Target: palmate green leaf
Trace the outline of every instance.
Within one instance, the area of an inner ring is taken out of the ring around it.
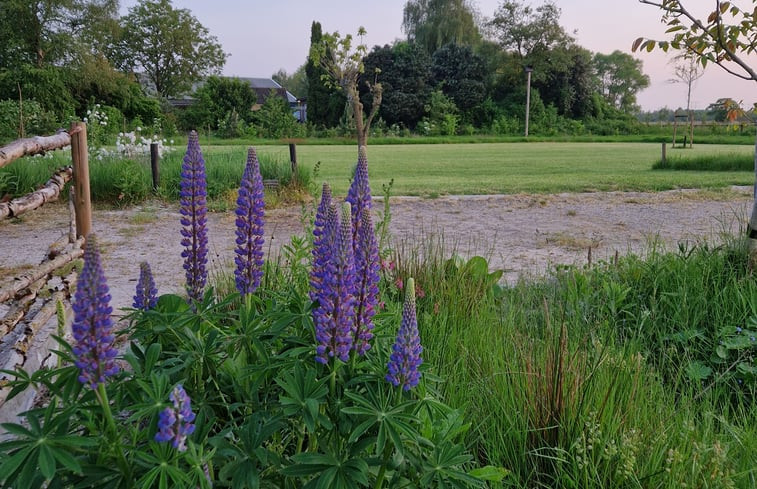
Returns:
[[[487,465],[487,466],[471,470],[467,473],[471,476],[484,481],[496,482],[500,482],[511,473],[510,471],[504,468]]]
[[[16,472],[23,462],[25,462],[32,451],[31,446],[18,451],[14,454],[3,461],[0,465],[0,481],[8,481],[9,477],[15,472]]]
[[[50,447],[45,444],[41,444],[39,450],[39,467],[43,475],[47,480],[52,479],[55,474],[56,470],[56,462],[51,450]]]
[[[694,381],[698,381],[703,380],[709,377],[712,373],[712,368],[705,365],[699,361],[691,361],[687,366],[685,370],[688,377]]]

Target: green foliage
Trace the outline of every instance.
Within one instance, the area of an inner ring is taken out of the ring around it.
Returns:
[[[8,423],[3,426],[14,438],[0,443],[0,481],[4,486],[32,488],[68,485],[133,488],[166,487],[186,488],[233,487],[305,487],[318,488],[391,487],[470,488],[501,481],[509,472],[494,466],[473,468],[473,458],[461,442],[470,427],[459,412],[439,401],[433,380],[424,381],[410,393],[392,386],[384,377],[392,341],[400,318],[400,304],[393,304],[376,318],[376,340],[367,354],[347,363],[320,364],[315,361],[314,330],[311,319],[307,267],[301,260],[311,254],[306,240],[295,240],[283,249],[282,266],[268,263],[264,285],[257,295],[241,299],[236,292],[216,299],[211,289],[193,311],[181,296],[161,295],[155,310],[134,312],[123,334],[130,342],[122,358],[128,365],[117,377],[95,393],[79,384],[70,346],[60,339],[62,367],[26,374],[23,370],[9,371],[10,398],[33,386],[44,384],[51,392],[48,406],[25,413],[25,425]],[[181,383],[192,400],[196,428],[183,452],[154,441],[159,413],[168,405],[169,391]]]
[[[333,127],[337,125],[344,111],[346,100],[345,94],[333,86],[327,84],[325,80],[328,75],[326,69],[313,56],[309,55],[305,70],[308,82],[307,100],[308,104],[308,121],[317,127]],[[311,27],[310,49],[312,50],[322,42],[323,35],[321,23],[314,21]]]
[[[192,105],[182,112],[182,124],[185,129],[219,128],[220,123],[228,118],[233,112],[242,124],[249,123],[251,116],[251,109],[257,101],[257,95],[247,82],[236,78],[211,76],[192,94],[195,101]],[[237,137],[241,134],[243,127],[237,133],[225,131],[220,132],[227,132],[223,137]],[[228,120],[225,127],[229,127]]]
[[[473,113],[484,100],[486,96],[485,87],[482,81],[485,77],[485,65],[483,59],[479,56],[468,46],[449,44],[436,51],[432,59],[432,78],[438,88],[447,96],[452,99],[459,110],[463,121],[472,121]]]
[[[271,78],[299,99],[307,97],[309,89],[309,80],[306,73],[306,64],[303,64],[296,69],[291,75],[286,73],[286,71],[282,68],[271,76]]]
[[[637,110],[636,101],[636,94],[641,90],[649,86],[649,77],[642,72],[642,61],[634,58],[629,54],[617,50],[609,54],[595,53],[593,60],[600,83],[600,92],[610,105],[623,112],[631,113]]]
[[[417,44],[401,42],[392,46],[386,45],[382,47],[377,46],[364,58],[365,72],[370,75],[362,78],[360,88],[362,100],[365,107],[369,109],[372,101],[365,81],[372,82],[373,78],[370,74],[377,73],[383,88],[383,95],[379,115],[389,125],[400,124],[408,128],[414,128],[422,117],[431,91],[430,68],[430,58]]]
[[[174,9],[170,0],[142,0],[135,6],[129,9],[129,13],[123,20],[123,32],[121,38],[124,55],[122,68],[128,68],[134,71],[140,70],[144,72],[159,96],[163,97],[176,96],[188,90],[194,82],[207,75],[219,72],[225,62],[226,56],[216,38],[186,9]]]
[[[437,89],[431,93],[428,106],[424,107],[428,117],[421,121],[420,130],[429,135],[455,135],[459,121],[458,110],[453,100]]]
[[[278,139],[283,138],[291,138],[304,136],[304,126],[297,121],[293,115],[288,103],[281,97],[272,92],[266,99],[260,109],[252,113],[251,121],[255,128],[259,137],[272,138]]]
[[[407,35],[408,40],[420,47],[429,56],[433,55],[440,47],[450,44],[455,44],[472,46],[480,42],[481,36],[474,14],[474,6],[466,0],[408,0],[403,10],[403,30]]]
[[[27,100],[23,102],[23,120],[21,120],[18,101],[4,100],[0,102],[0,141],[9,142],[17,138],[28,135],[45,134],[53,132],[56,127],[54,115],[45,111],[35,100]],[[23,134],[21,134],[21,126],[23,126]]]

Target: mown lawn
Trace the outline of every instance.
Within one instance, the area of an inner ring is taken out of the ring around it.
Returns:
[[[394,194],[405,195],[479,194],[498,193],[544,193],[610,190],[661,190],[677,188],[708,188],[752,184],[755,178],[751,172],[652,171],[652,166],[660,157],[660,145],[652,143],[505,143],[369,146],[368,153],[372,184],[377,194],[381,185],[394,179]],[[336,193],[345,194],[356,158],[356,149],[352,146],[326,146],[304,145],[297,148],[299,163],[312,167],[320,162],[316,182],[328,181]],[[695,155],[719,153],[749,153],[754,151],[754,146],[714,145],[700,145],[690,149],[668,149],[668,155]],[[264,146],[259,148],[259,154],[274,154],[282,158],[289,158],[286,146]],[[217,148],[211,148],[207,159],[212,162],[212,154]]]

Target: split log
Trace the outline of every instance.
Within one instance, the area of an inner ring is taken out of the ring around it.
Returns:
[[[28,310],[30,305],[36,298],[39,291],[46,282],[43,278],[34,283],[27,289],[27,293],[16,300],[0,321],[0,339],[13,329],[18,322],[21,321]]]
[[[9,164],[13,161],[24,156],[29,156],[39,154],[43,154],[48,151],[65,148],[71,144],[71,137],[69,133],[64,130],[59,130],[54,136],[38,136],[16,140],[0,148],[0,168]]]
[[[73,170],[70,166],[59,169],[47,182],[43,187],[31,193],[24,196],[5,203],[0,203],[0,219],[14,217],[29,211],[40,207],[50,201],[57,200],[66,183],[72,179],[73,174]]]
[[[39,266],[28,273],[17,278],[10,284],[0,288],[0,302],[3,302],[14,296],[19,291],[36,281],[68,263],[82,256],[84,252],[82,248],[85,239],[81,238],[74,244],[72,251],[59,255],[55,259],[44,262]]]

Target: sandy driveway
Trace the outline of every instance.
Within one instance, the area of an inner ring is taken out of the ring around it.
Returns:
[[[655,236],[668,246],[681,241],[716,240],[723,230],[735,230],[745,221],[751,206],[751,188],[736,188],[729,191],[715,192],[691,190],[654,193],[622,192],[603,192],[579,194],[470,196],[450,196],[433,199],[398,197],[391,200],[392,219],[390,229],[395,241],[418,242],[430,233],[443,233],[446,246],[468,256],[481,254],[491,259],[492,267],[504,269],[507,281],[514,281],[519,275],[543,272],[550,264],[585,263],[590,245],[595,259],[607,259],[618,253],[643,252]],[[179,214],[176,206],[150,203],[124,210],[94,210],[94,228],[102,245],[104,266],[115,308],[131,306],[140,261],[150,261],[160,293],[181,291],[184,283],[179,234]],[[41,262],[49,244],[67,232],[68,211],[62,204],[53,204],[16,220],[0,222],[0,282],[19,270]],[[211,270],[229,266],[233,255],[234,239],[233,212],[209,215]],[[293,235],[303,233],[301,207],[270,210],[267,216],[266,233],[272,252]],[[380,211],[381,203],[375,202],[374,208]]]

